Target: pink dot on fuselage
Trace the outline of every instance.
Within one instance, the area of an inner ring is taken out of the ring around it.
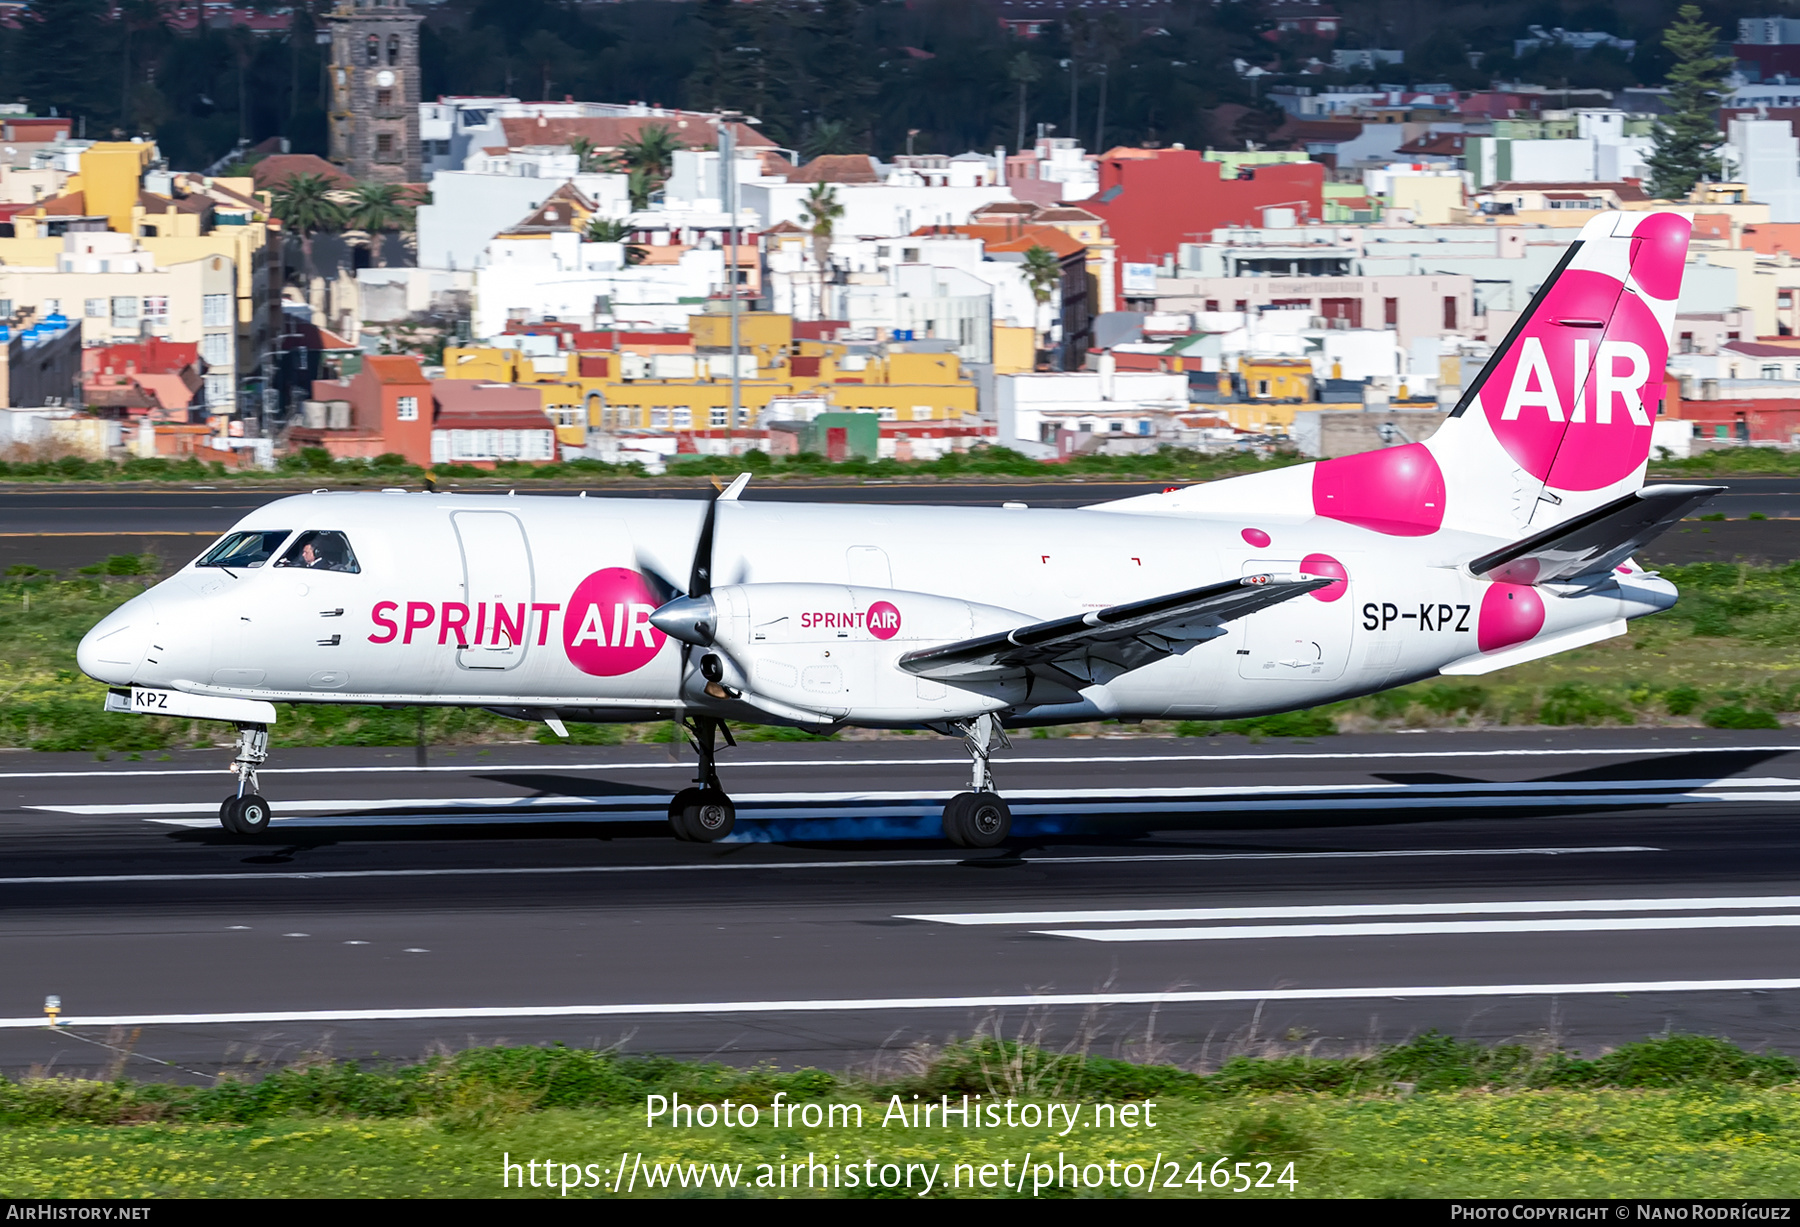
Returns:
[[[1655,213],[1642,220],[1632,233],[1633,243],[1631,275],[1641,289],[1658,299],[1675,299],[1679,293],[1692,226],[1687,219],[1673,213]]]
[[[1329,555],[1316,553],[1307,555],[1301,562],[1300,569],[1303,574],[1322,577],[1335,577],[1340,581],[1312,591],[1309,595],[1322,602],[1333,602],[1341,598],[1347,590],[1347,570],[1341,562]]]
[[[1414,443],[1322,461],[1315,465],[1312,490],[1314,514],[1393,536],[1426,536],[1438,531],[1444,519],[1447,483],[1431,451],[1423,444]]]
[[[1240,535],[1245,542],[1256,548],[1264,548],[1270,545],[1272,540],[1269,534],[1262,530],[1253,528],[1247,528],[1242,530]]]
[[[1533,586],[1502,583],[1492,583],[1483,597],[1478,619],[1477,646],[1481,652],[1490,652],[1532,639],[1543,627],[1545,620],[1545,608],[1538,590]]]

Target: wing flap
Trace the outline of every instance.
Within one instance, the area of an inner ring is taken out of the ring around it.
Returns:
[[[1501,582],[1536,585],[1574,581],[1582,577],[1606,575],[1675,523],[1725,488],[1714,486],[1653,485],[1637,490],[1574,518],[1471,561],[1467,567],[1477,577]]]
[[[1005,681],[1027,676],[1073,688],[1099,684],[1223,634],[1223,624],[1341,580],[1303,575],[1257,575],[1231,580],[908,653],[899,659],[899,668],[925,678],[958,684]]]

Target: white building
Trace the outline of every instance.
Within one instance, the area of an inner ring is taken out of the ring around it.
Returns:
[[[1728,126],[1729,140],[1721,153],[1729,165],[1727,177],[1745,183],[1750,201],[1769,205],[1771,222],[1800,222],[1800,140],[1794,136],[1791,123],[1785,120],[1731,119]]]
[[[1187,375],[1113,371],[1108,356],[1099,371],[1017,374],[996,376],[997,443],[1040,459],[1058,455],[1058,432],[1094,433],[1151,439],[1170,431],[1173,417],[1188,411]]]
[[[436,174],[431,181],[432,202],[417,209],[418,263],[423,268],[447,270],[467,270],[480,266],[493,239],[544,203],[560,187],[570,182],[599,207],[601,216],[622,217],[630,210],[624,175],[582,174],[559,178],[470,171],[446,171]]]
[[[525,240],[496,239],[474,276],[473,334],[479,338],[501,335],[509,319],[577,321],[590,328],[620,327],[683,328],[695,310],[694,302],[724,288],[726,271],[723,249],[690,249],[682,252],[677,263],[627,266],[622,243],[588,243],[571,230]]]

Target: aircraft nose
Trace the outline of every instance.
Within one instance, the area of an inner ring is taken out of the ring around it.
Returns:
[[[77,649],[77,663],[82,672],[99,681],[116,686],[128,685],[143,661],[155,623],[154,607],[142,597],[137,597],[108,615],[85,635]]]

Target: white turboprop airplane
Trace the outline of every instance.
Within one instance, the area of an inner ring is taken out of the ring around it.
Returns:
[[[242,836],[266,830],[272,810],[256,784],[278,703],[474,706],[550,724],[678,719],[693,737],[699,778],[668,805],[678,838],[714,841],[731,833],[736,815],[714,765],[728,719],[809,729],[921,727],[964,737],[972,757],[971,784],[944,807],[944,834],[958,846],[996,846],[1012,822],[987,765],[1006,728],[1103,719],[1234,718],[1301,708],[1447,674],[1479,674],[1623,634],[1628,620],[1670,607],[1677,590],[1631,560],[1643,544],[1713,495],[1718,487],[1642,486],[1690,229],[1682,214],[1618,212],[1591,219],[1442,427],[1428,441],[1069,510],[821,505],[742,501],[743,475],[712,501],[324,492],[282,499],[254,511],[199,559],[105,618],[80,643],[79,667],[108,686],[113,710],[219,720],[238,726],[237,789],[220,807],[223,827]]]

